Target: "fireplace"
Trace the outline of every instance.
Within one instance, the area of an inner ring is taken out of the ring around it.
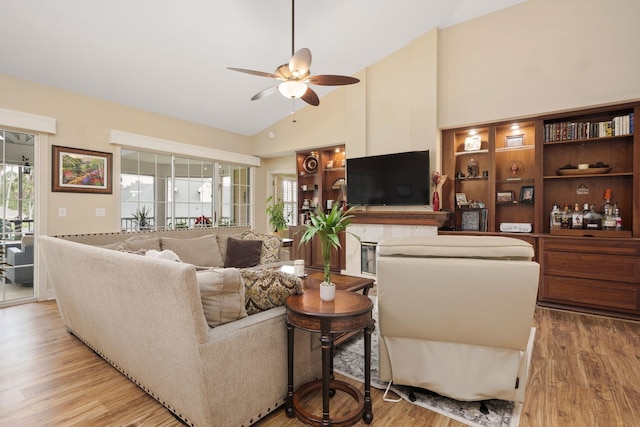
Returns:
[[[373,242],[361,241],[361,273],[368,275],[376,275],[376,247],[377,243]]]

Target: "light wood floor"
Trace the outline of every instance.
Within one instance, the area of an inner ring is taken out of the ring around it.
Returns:
[[[54,302],[28,304],[0,309],[0,426],[181,426],[180,422],[159,404],[71,335],[66,333]],[[537,308],[534,323],[538,328],[532,360],[532,369],[520,427],[589,426],[640,426],[640,323]],[[408,426],[459,427],[463,424],[405,402],[395,404],[382,402],[382,392],[373,389],[374,426]],[[300,426],[299,421],[287,418],[281,408],[259,423],[261,427]],[[332,404],[332,411],[342,411],[340,396]],[[320,408],[320,399],[318,395],[309,404]]]

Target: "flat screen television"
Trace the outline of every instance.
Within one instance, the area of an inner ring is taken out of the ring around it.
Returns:
[[[348,158],[346,162],[346,174],[347,200],[349,205],[373,206],[394,205],[430,205],[430,174],[429,151],[426,150],[356,158]]]

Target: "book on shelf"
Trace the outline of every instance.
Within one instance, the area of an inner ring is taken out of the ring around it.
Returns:
[[[543,137],[545,142],[552,142],[578,140],[616,136],[623,135],[631,135],[634,131],[634,113],[614,117],[610,120],[595,122],[586,121],[582,122],[577,122],[569,121],[545,123]]]

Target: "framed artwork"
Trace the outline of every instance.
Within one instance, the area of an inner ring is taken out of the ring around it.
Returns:
[[[509,203],[513,203],[515,200],[515,195],[514,191],[498,191],[496,194],[496,203],[502,204]]]
[[[534,186],[523,186],[521,187],[520,198],[520,203],[533,203],[534,199]]]
[[[505,139],[505,147],[519,147],[524,146],[524,134],[519,134],[521,135],[516,135],[506,136]]]
[[[464,206],[468,206],[469,203],[466,197],[466,194],[464,193],[455,193],[456,205],[459,207]]]
[[[460,209],[456,210],[456,227],[458,230],[469,231],[485,231],[487,226],[487,209],[479,208],[469,208],[465,209]]]
[[[478,135],[473,135],[475,136],[470,136],[465,139],[464,150],[468,152],[471,151],[477,151],[481,149],[481,137]]]
[[[59,192],[96,193],[108,194],[112,194],[112,153],[57,146],[52,146],[52,191]]]

